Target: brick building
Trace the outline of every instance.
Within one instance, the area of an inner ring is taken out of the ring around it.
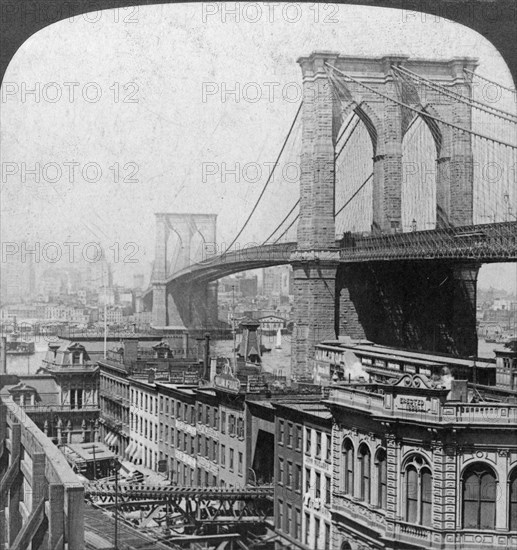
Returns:
[[[274,407],[276,414],[275,460],[275,526],[278,536],[277,544],[279,548],[298,548],[316,550],[329,550],[331,539],[331,525],[330,502],[332,471],[331,466],[331,415],[328,409],[317,400],[301,400],[295,402],[276,403]]]

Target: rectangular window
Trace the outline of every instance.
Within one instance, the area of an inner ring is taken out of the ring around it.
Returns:
[[[240,417],[237,421],[237,436],[242,439],[243,437],[244,439],[244,420],[241,418]]]
[[[240,452],[238,454],[238,474],[242,475],[243,471],[243,454],[244,453]]]
[[[326,460],[327,462],[331,462],[331,453],[332,449],[331,444],[331,437],[330,435],[326,435],[325,440],[326,438]]]
[[[310,533],[311,521],[311,517],[309,513],[305,513],[305,544],[308,546],[310,542]]]
[[[279,459],[278,457],[278,467],[279,465],[278,472],[278,482],[279,484],[283,484],[284,478],[284,459],[280,457]]]
[[[192,405],[190,407],[190,423],[193,425],[195,425],[196,421],[195,414],[195,407],[196,406]]]
[[[281,530],[283,530],[283,502],[282,500],[278,500],[278,523],[277,527]]]
[[[314,547],[316,548],[320,548],[320,519],[316,517],[315,518],[315,524],[314,528],[315,536],[315,542]]]
[[[326,523],[324,525],[325,532],[324,549],[326,550],[330,550],[330,525]]]
[[[195,454],[195,438],[196,437],[192,436],[190,438],[190,452],[192,456]]]
[[[291,534],[292,528],[292,506],[291,504],[287,504],[287,510],[286,517],[287,521],[286,524],[286,533]]]
[[[293,443],[293,425],[292,423],[288,423],[287,432],[287,445],[288,447],[292,447]]]
[[[163,413],[163,396],[160,396],[160,413]]]
[[[285,432],[284,422],[285,421],[281,420],[279,422],[279,434],[278,443],[282,445],[284,444],[284,430]]]
[[[214,441],[213,446],[213,461],[216,462],[218,461],[219,447],[219,443],[216,441]]]
[[[229,468],[232,472],[234,469],[234,449],[230,448],[229,455]]]
[[[225,445],[221,445],[221,465],[225,466],[226,462],[225,460],[226,456],[226,447]]]
[[[322,444],[322,434],[320,431],[316,431],[316,456],[317,458],[321,458]]]
[[[168,415],[169,415],[169,398],[165,398],[165,414]]]
[[[198,423],[202,423],[203,415],[203,406],[202,404],[198,404],[198,417],[197,419]]]
[[[214,420],[213,425],[214,429],[219,430],[219,412],[217,408],[215,408],[214,411]]]
[[[330,505],[331,495],[331,480],[330,476],[325,476],[325,503],[326,505]]]
[[[234,415],[232,413],[229,418],[229,433],[231,436],[235,436],[236,426],[236,419]]]
[[[301,510],[298,508],[295,509],[294,518],[294,530],[293,535],[298,541],[300,538],[300,528],[301,514]]]
[[[316,472],[316,482],[315,493],[315,497],[319,499],[321,498],[321,474],[318,472]]]
[[[301,465],[297,464],[296,463],[295,480],[295,489],[297,492],[301,492],[302,482],[302,469]]]
[[[302,443],[302,429],[299,425],[295,427],[296,431],[296,450],[297,450],[301,451]]]
[[[310,428],[306,428],[306,445],[305,452],[308,454],[312,453],[311,452],[312,443],[311,442],[311,434],[312,432]]]
[[[311,472],[307,467],[305,470],[305,492],[309,492],[311,487]]]
[[[293,486],[293,465],[291,461],[287,461],[287,479],[286,483],[287,487],[292,488]]]
[[[208,437],[206,437],[205,440],[205,445],[204,447],[205,453],[204,453],[206,458],[210,457],[209,456],[209,445],[210,441]]]
[[[222,434],[225,434],[226,432],[226,412],[222,411],[221,414],[221,425],[220,430]]]

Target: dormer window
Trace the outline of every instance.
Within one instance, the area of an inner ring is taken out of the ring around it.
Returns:
[[[76,351],[72,352],[72,364],[75,365],[81,364],[81,359],[82,353],[79,351]]]

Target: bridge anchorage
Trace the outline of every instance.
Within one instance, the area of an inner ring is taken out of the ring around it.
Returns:
[[[153,286],[153,311],[164,311],[166,291],[173,296],[182,320],[206,298],[205,320],[214,306],[215,281],[225,275],[259,267],[291,263],[294,273],[294,325],[292,371],[296,377],[311,376],[314,343],[345,334],[387,345],[468,356],[477,353],[476,318],[476,285],[479,268],[483,263],[516,262],[517,188],[511,167],[517,165],[515,97],[495,106],[476,96],[477,61],[473,58],[411,59],[407,56],[353,57],[331,52],[316,52],[298,60],[302,74],[303,98],[274,166],[296,148],[300,156],[300,196],[262,245],[243,251],[232,249],[207,261],[187,264],[159,281],[163,289]],[[240,236],[256,210],[275,195],[269,178],[233,244]],[[157,238],[162,239],[163,231],[158,223]]]

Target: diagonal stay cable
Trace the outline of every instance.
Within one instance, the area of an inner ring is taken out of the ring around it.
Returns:
[[[378,91],[345,73],[339,69],[327,63],[325,64],[339,73],[343,76],[343,77],[352,81],[373,93],[391,102],[406,108],[422,116],[433,120],[455,129],[485,140],[505,146],[512,149],[517,149],[517,145],[513,144],[487,136],[449,122],[406,104],[385,94]]]
[[[277,226],[274,230],[269,236],[262,244],[265,245],[273,236],[280,228],[286,221],[295,209],[299,204],[300,203],[300,199],[298,199],[286,216],[284,218]]]
[[[507,121],[514,123],[517,121],[517,115],[508,112],[483,103],[472,98],[467,98],[459,93],[449,90],[443,86],[435,83],[403,67],[391,66],[398,73],[406,76],[414,81],[421,82],[426,86],[433,90],[446,96],[455,99],[472,107]]]
[[[512,93],[516,94],[517,90],[514,88],[508,87],[497,82],[472,71],[465,68],[464,67],[464,72],[473,76],[500,87]]]
[[[281,149],[278,155],[274,165],[262,190],[260,194],[244,224],[236,236],[228,247],[226,251],[229,251],[236,242],[246,227],[257,208],[273,176],[275,170],[278,164],[282,154],[286,146],[290,136],[301,111],[303,101],[301,101],[295,116],[288,132],[285,139]]]
[[[335,214],[336,218],[350,203],[373,177],[373,171],[368,177],[361,185],[345,203]]]

